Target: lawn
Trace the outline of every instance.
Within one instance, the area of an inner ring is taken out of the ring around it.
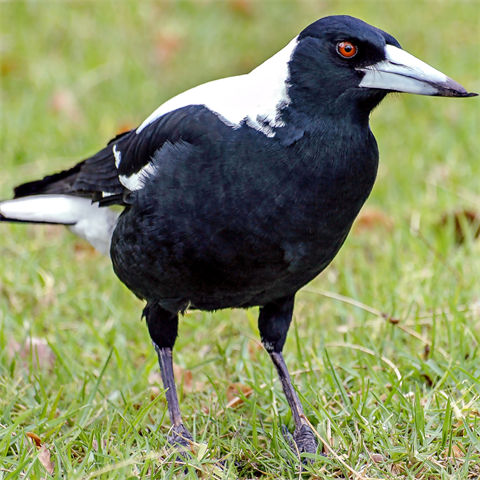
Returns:
[[[159,381],[157,360],[141,315],[143,305],[114,276],[110,262],[62,227],[0,224],[0,479],[24,479],[231,478],[331,478],[472,479],[480,476],[480,244],[467,217],[480,214],[480,99],[452,99],[398,95],[386,99],[372,115],[372,128],[379,144],[381,163],[376,186],[356,226],[332,266],[297,294],[294,322],[284,352],[310,422],[329,447],[300,473],[298,462],[283,440],[280,425],[294,426],[271,361],[259,342],[255,309],[211,313],[189,312],[182,320],[174,357],[184,420],[197,441],[184,478],[173,452],[165,447],[169,424],[164,394]],[[321,16],[340,13],[354,15],[393,34],[406,50],[457,80],[470,91],[480,92],[480,3],[475,1],[425,2],[421,1],[291,2],[275,1],[113,2],[5,2],[0,4],[1,150],[0,199],[11,197],[13,186],[68,167],[94,153],[119,131],[135,127],[166,99],[201,82],[247,72],[281,48],[305,26]],[[227,459],[223,472],[213,467],[217,459]]]

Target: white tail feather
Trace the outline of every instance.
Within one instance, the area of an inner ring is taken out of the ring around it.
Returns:
[[[119,213],[109,208],[101,207],[87,199],[65,195],[37,195],[0,202],[0,212],[6,219],[15,220],[61,224],[67,225],[73,233],[88,241],[92,246],[105,255],[109,255],[111,239]]]

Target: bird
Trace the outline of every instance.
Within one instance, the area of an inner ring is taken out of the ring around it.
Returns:
[[[473,97],[460,84],[402,49],[398,41],[388,33],[349,15],[326,16],[309,25],[281,50],[249,73],[212,81],[173,97],[152,113],[139,127],[115,137],[102,150],[71,168],[16,187],[13,199],[0,202],[0,221],[65,225],[111,259],[115,275],[138,297],[147,303],[142,313],[158,358],[171,424],[168,442],[180,448],[188,446],[193,437],[183,421],[175,386],[172,355],[180,317],[188,310],[214,311],[224,309],[259,307],[258,326],[261,340],[276,369],[294,421],[293,441],[300,454],[316,454],[318,446],[292,382],[282,353],[292,318],[297,291],[320,274],[335,259],[376,180],[379,156],[376,140],[369,126],[370,114],[390,92],[449,97]]]

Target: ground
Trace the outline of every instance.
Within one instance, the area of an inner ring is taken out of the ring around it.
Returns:
[[[360,219],[338,257],[326,271],[297,295],[295,320],[284,352],[305,407],[307,418],[329,446],[302,474],[314,478],[375,478],[466,479],[480,476],[480,341],[479,240],[475,238],[480,199],[479,100],[398,95],[388,99],[373,113],[372,126],[380,147],[381,163],[377,183]],[[261,2],[233,0],[222,2],[8,2],[0,4],[1,50],[0,198],[9,198],[15,185],[66,168],[98,150],[119,131],[135,127],[162,102],[191,86],[213,79],[247,72],[283,46],[304,27],[323,15],[345,13],[357,16],[393,34],[405,49],[454,78],[470,90],[479,92],[479,2],[363,2]],[[66,478],[71,479],[182,478],[184,467],[174,464],[174,455],[164,448],[169,426],[155,354],[140,316],[143,305],[115,279],[109,259],[100,256],[62,227],[0,225],[0,479]],[[256,324],[257,310],[191,313],[182,318],[175,356],[183,414],[196,442],[186,478],[299,478],[298,463],[281,436],[281,424],[293,428],[290,415],[268,355],[260,346]],[[215,459],[226,458],[225,471],[212,470]]]

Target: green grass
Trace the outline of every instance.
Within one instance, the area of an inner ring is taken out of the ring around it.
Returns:
[[[333,265],[297,295],[295,319],[284,353],[311,422],[322,437],[329,440],[334,450],[305,469],[315,478],[358,478],[349,469],[371,478],[467,479],[480,476],[480,337],[479,242],[468,227],[464,243],[456,244],[452,221],[439,227],[443,214],[459,210],[479,211],[480,187],[479,99],[456,100],[404,95],[387,99],[373,115],[372,126],[380,146],[381,162],[377,183],[367,206],[375,209],[377,221],[368,228],[354,230]],[[96,151],[123,126],[135,126],[169,97],[201,82],[247,71],[282,47],[307,24],[326,14],[349,13],[392,33],[406,49],[473,90],[479,92],[480,3],[476,2],[367,1],[345,2],[18,2],[0,3],[1,51],[0,199],[10,197],[13,186],[69,166]],[[169,424],[164,395],[153,390],[148,377],[159,368],[141,314],[142,304],[115,279],[109,260],[96,254],[61,227],[1,225],[0,266],[0,479],[27,478],[109,479],[181,477],[183,469],[165,447]],[[268,355],[259,348],[255,309],[249,311],[193,312],[182,318],[174,362],[192,372],[199,389],[190,392],[187,376],[179,387],[184,419],[199,444],[195,460],[190,460],[186,478],[219,478],[210,472],[216,458],[228,458],[224,478],[300,478],[296,463],[280,434],[281,425],[294,426]],[[31,337],[45,339],[56,356],[52,364],[27,351],[24,358],[8,353],[14,343],[23,344]],[[234,382],[252,386],[253,392],[238,408],[227,408],[226,390]],[[51,477],[39,459],[45,450],[35,448],[25,432],[38,435],[56,470]]]

